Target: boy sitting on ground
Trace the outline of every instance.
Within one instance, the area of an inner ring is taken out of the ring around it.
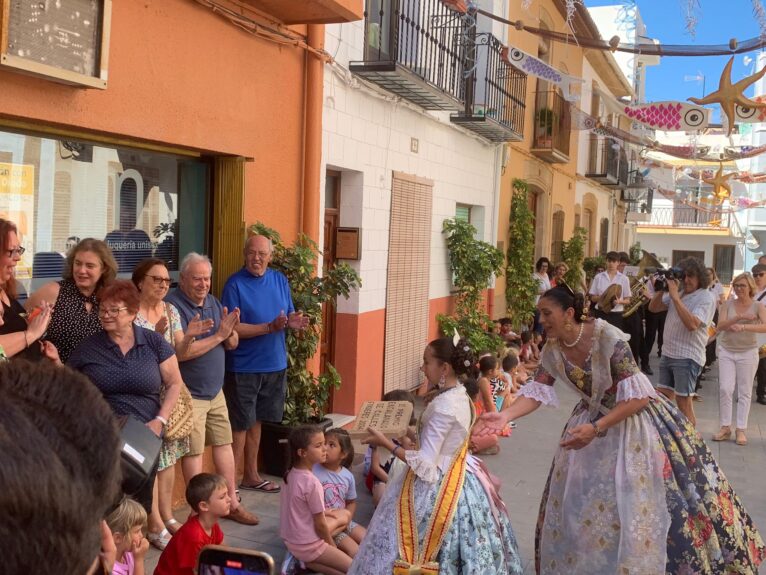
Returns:
[[[221,475],[202,473],[195,476],[189,481],[186,491],[187,502],[197,514],[191,517],[173,536],[170,542],[162,554],[153,575],[195,575],[199,552],[205,545],[220,545],[223,540],[223,534],[217,521],[229,514],[231,502],[226,481]]]

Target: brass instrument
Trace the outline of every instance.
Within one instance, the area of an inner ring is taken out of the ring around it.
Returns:
[[[598,309],[606,313],[611,313],[617,300],[622,296],[622,286],[619,284],[613,284],[608,286],[601,295],[598,301]]]
[[[631,298],[630,303],[625,306],[622,316],[624,318],[629,317],[637,311],[645,301],[644,294],[645,286],[648,280],[646,273],[649,268],[659,269],[663,268],[662,264],[651,254],[645,250],[642,250],[643,256],[639,263],[639,270],[637,276],[630,278],[631,284]]]

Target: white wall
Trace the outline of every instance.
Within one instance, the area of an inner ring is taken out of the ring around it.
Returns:
[[[474,212],[480,216],[479,237],[493,243],[496,236],[496,194],[500,158],[496,147],[450,124],[448,114],[425,112],[369,85],[348,73],[348,62],[363,60],[363,22],[327,26],[325,47],[334,57],[337,64],[325,66],[323,124],[323,173],[326,168],[342,171],[340,225],[362,228],[362,260],[351,263],[362,275],[362,289],[347,300],[340,299],[338,309],[342,313],[361,313],[385,308],[392,174],[395,170],[433,180],[430,279],[429,298],[450,296],[451,281],[444,238],[441,232],[442,220],[455,216],[455,204],[461,203],[477,206]],[[418,139],[418,153],[411,151],[412,138]],[[324,206],[324,188],[320,203]]]

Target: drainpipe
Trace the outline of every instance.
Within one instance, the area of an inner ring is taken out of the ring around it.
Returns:
[[[319,243],[320,189],[322,142],[323,77],[324,68],[322,60],[315,55],[307,51],[306,56],[305,114],[303,162],[303,186],[301,218],[301,226],[302,232],[315,242]],[[324,47],[325,26],[321,24],[312,24],[308,26],[307,43],[311,47],[321,51]]]

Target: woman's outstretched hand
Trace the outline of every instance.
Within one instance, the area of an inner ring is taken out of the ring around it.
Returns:
[[[483,436],[496,434],[500,434],[508,423],[507,417],[503,411],[499,412],[487,412],[481,415],[474,427],[472,433],[478,436]]]
[[[585,423],[568,430],[565,435],[565,438],[560,442],[560,446],[567,450],[573,449],[577,450],[586,446],[595,438],[596,434],[595,428],[589,423]]]

